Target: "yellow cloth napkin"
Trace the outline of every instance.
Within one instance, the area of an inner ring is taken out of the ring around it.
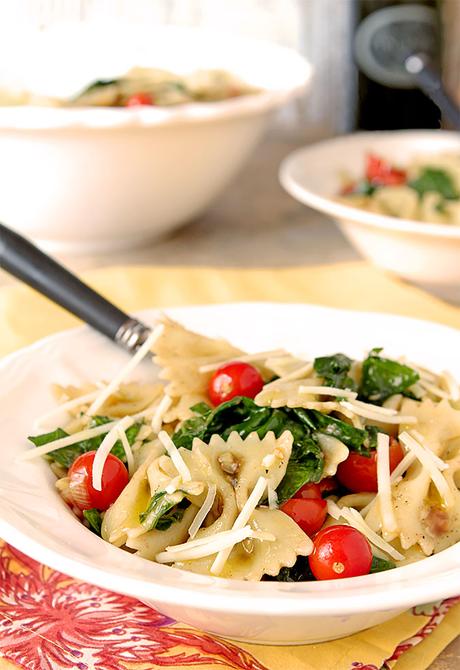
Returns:
[[[306,302],[353,309],[381,311],[428,319],[460,328],[460,311],[418,290],[391,279],[362,262],[309,268],[248,270],[233,269],[147,267],[111,268],[91,272],[84,278],[96,289],[128,312],[152,306],[160,307],[248,300]],[[237,643],[268,670],[377,670],[382,667],[400,670],[424,670],[440,652],[460,631],[460,598],[449,602],[416,608],[380,626],[338,641],[299,647],[273,647]],[[24,286],[16,285],[0,290],[0,356],[41,337],[77,324],[77,320]],[[236,667],[222,663],[222,659],[218,664],[193,664],[200,670],[221,667]],[[0,660],[1,670],[19,667],[6,660]],[[160,667],[152,664],[136,665],[137,670]],[[191,667],[179,663],[173,666],[179,670]],[[177,631],[188,629],[177,624]],[[394,654],[395,650],[402,642],[406,643]]]

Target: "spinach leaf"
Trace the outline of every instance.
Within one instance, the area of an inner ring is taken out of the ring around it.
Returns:
[[[102,79],[92,82],[78,94],[78,97],[84,94],[95,91],[95,90],[119,83],[120,79]]]
[[[319,445],[313,438],[305,434],[302,439],[298,439],[294,442],[291,457],[288,463],[285,475],[277,489],[278,500],[281,503],[293,497],[298,490],[307,483],[320,481],[324,464],[324,455]]]
[[[363,400],[371,402],[375,404],[381,403],[392,395],[399,393],[405,393],[409,387],[419,380],[419,374],[414,370],[408,366],[392,360],[380,357],[379,353],[381,350],[373,349],[363,363],[361,384],[359,391],[359,397]]]
[[[92,509],[84,510],[83,515],[88,523],[90,528],[96,535],[101,536],[102,517],[100,513],[97,509],[93,508]]]
[[[182,519],[186,508],[190,505],[189,501],[184,499],[177,504],[177,500],[170,496],[164,491],[157,491],[151,498],[147,509],[139,515],[139,520],[148,532],[154,529],[165,530],[169,528],[173,523]]]
[[[371,568],[369,573],[371,574],[392,569],[397,566],[392,562],[384,559],[378,558],[374,556],[372,560]]]
[[[368,454],[371,450],[376,448],[377,438],[377,428],[369,426],[364,429],[359,429],[347,423],[329,415],[323,414],[316,410],[309,410],[297,409],[293,411],[299,414],[308,411],[314,424],[316,431],[336,438],[345,444],[350,449],[364,455]]]
[[[275,576],[264,575],[263,580],[266,581],[292,582],[311,581],[315,581],[315,577],[311,571],[307,557],[299,556],[295,564],[291,568],[285,567],[281,568],[280,572]]]
[[[48,453],[47,458],[56,462],[66,468],[69,468],[78,456],[89,451],[97,450],[106,435],[101,435],[89,439],[83,440],[69,446]],[[68,435],[64,430],[59,428],[48,433],[35,436],[29,436],[28,439],[37,447],[54,441]],[[141,426],[139,422],[129,427],[126,431],[127,438],[130,445],[134,443]],[[126,463],[126,456],[121,441],[118,440],[110,452]],[[114,420],[110,418],[102,416],[94,416],[90,424],[90,428],[105,424]]]
[[[421,172],[418,178],[407,184],[416,191],[421,198],[426,192],[435,192],[441,194],[445,199],[454,200],[459,200],[460,194],[456,188],[452,177],[445,171],[441,169],[433,167],[426,167]]]
[[[352,378],[348,375],[353,361],[345,355],[341,353],[334,354],[336,355],[315,358],[314,363],[314,369],[319,376],[322,377],[326,385],[332,386],[345,389],[356,390],[356,384]]]

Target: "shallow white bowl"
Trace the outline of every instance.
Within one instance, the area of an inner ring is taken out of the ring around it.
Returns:
[[[44,33],[0,34],[0,86],[9,84],[49,95],[72,95],[94,79],[115,77],[135,65],[158,67],[181,73],[202,69],[223,68],[239,76],[248,83],[264,90],[260,93],[215,103],[190,104],[173,107],[107,108],[76,108],[0,107],[0,181],[1,185],[0,220],[39,241],[50,250],[87,253],[136,246],[201,214],[237,172],[263,133],[272,112],[293,96],[302,93],[310,80],[311,69],[307,62],[294,51],[267,43],[211,33],[204,30],[169,27],[152,29],[128,28],[118,29],[105,25],[100,29],[61,29]]]
[[[383,622],[411,606],[455,595],[460,591],[460,544],[416,564],[379,574],[330,582],[290,583],[233,581],[187,573],[134,556],[103,541],[80,524],[60,498],[54,487],[55,478],[44,460],[17,463],[16,457],[29,448],[25,438],[31,432],[34,419],[54,406],[50,391],[50,383],[76,383],[113,377],[114,371],[127,360],[128,355],[88,328],[80,328],[50,337],[3,360],[0,364],[0,391],[2,410],[0,425],[3,447],[0,451],[0,536],[37,560],[75,577],[140,599],[173,618],[219,635],[261,643],[286,644],[317,642],[344,636]],[[458,331],[431,323],[385,315],[334,310],[306,305],[248,304],[172,309],[167,313],[194,329],[210,335],[223,335],[239,346],[253,351],[283,347],[308,357],[340,350],[357,357],[375,345],[384,346],[389,355],[409,354],[411,358],[436,370],[449,369],[459,379]],[[138,378],[155,376],[155,367],[147,361],[136,373]],[[153,324],[156,314],[153,310],[143,313],[144,320]]]
[[[366,154],[373,152],[399,165],[408,164],[413,156],[436,154],[451,151],[460,152],[460,133],[433,130],[429,131],[396,131],[360,133],[324,141],[295,151],[283,161],[280,170],[280,180],[285,189],[297,200],[332,217],[338,224],[353,245],[367,258],[377,265],[409,279],[428,284],[439,284],[455,287],[460,283],[460,226],[419,222],[371,213],[337,201],[336,199],[342,185],[341,176],[345,172],[353,178],[363,178]]]

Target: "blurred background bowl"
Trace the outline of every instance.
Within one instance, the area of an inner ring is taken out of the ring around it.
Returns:
[[[396,131],[359,133],[324,141],[295,151],[284,160],[280,169],[280,180],[285,189],[300,202],[328,215],[336,221],[346,236],[362,255],[376,265],[411,280],[426,284],[458,287],[460,283],[460,226],[415,221],[372,213],[338,201],[338,196],[343,184],[344,172],[353,180],[362,178],[367,154],[373,153],[399,166],[410,163],[413,158],[451,152],[460,153],[460,133],[434,130],[430,131]]]
[[[311,69],[306,60],[292,50],[261,41],[230,37],[202,29],[166,27],[144,29],[137,27],[108,25],[103,31],[81,26],[48,30],[45,36],[36,31],[23,32],[22,39],[4,34],[0,42],[0,86],[9,85],[47,95],[72,95],[95,79],[116,77],[136,65],[164,68],[179,74],[201,69],[226,69],[262,92],[215,103],[195,103],[173,107],[103,108],[0,107],[0,179],[2,194],[0,201],[0,220],[38,241],[49,250],[77,253],[103,252],[140,245],[149,239],[199,216],[238,171],[261,136],[273,112],[292,97],[304,92],[310,80]]]

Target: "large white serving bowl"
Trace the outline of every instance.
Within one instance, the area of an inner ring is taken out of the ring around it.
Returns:
[[[285,189],[297,200],[332,217],[359,252],[378,266],[414,281],[456,287],[460,281],[460,226],[420,222],[371,213],[337,201],[337,196],[342,185],[341,178],[345,172],[353,178],[362,178],[367,153],[375,153],[399,165],[408,164],[414,156],[427,156],[444,152],[460,152],[460,133],[433,130],[429,131],[392,131],[359,133],[327,140],[295,151],[284,160],[280,169],[280,180]]]
[[[173,107],[99,108],[0,107],[0,220],[41,242],[49,249],[84,253],[134,247],[201,214],[238,171],[260,138],[273,112],[291,98],[304,92],[312,71],[306,60],[292,50],[260,41],[243,39],[204,30],[172,27],[142,29],[125,26],[119,29],[104,25],[99,30],[86,28],[49,30],[44,33],[0,34],[0,86],[13,85],[43,94],[70,96],[97,78],[109,78],[122,74],[135,65],[164,68],[180,74],[200,69],[223,68],[261,89],[260,93],[215,103],[195,103]]]
[[[234,581],[197,575],[154,563],[123,551],[95,536],[77,520],[60,498],[54,486],[55,477],[44,460],[17,462],[17,457],[31,447],[26,442],[35,418],[54,406],[49,387],[53,382],[77,384],[94,380],[112,378],[117,368],[125,363],[128,355],[88,328],[80,328],[50,337],[3,359],[0,364],[0,390],[2,410],[0,425],[3,446],[0,452],[0,536],[37,560],[75,577],[140,599],[175,619],[219,635],[260,643],[287,644],[316,642],[341,637],[383,622],[409,607],[460,593],[460,544],[415,564],[378,574],[329,582],[291,583]],[[408,354],[410,358],[438,371],[449,369],[459,380],[458,331],[432,323],[393,316],[336,310],[297,304],[247,304],[170,309],[167,313],[191,328],[213,336],[223,335],[240,347],[255,351],[282,347],[307,357],[339,351],[358,357],[375,345],[384,346],[388,355]],[[152,363],[146,362],[135,373],[138,379],[155,377],[157,373]],[[141,314],[145,321],[153,323],[157,314],[152,310]]]

